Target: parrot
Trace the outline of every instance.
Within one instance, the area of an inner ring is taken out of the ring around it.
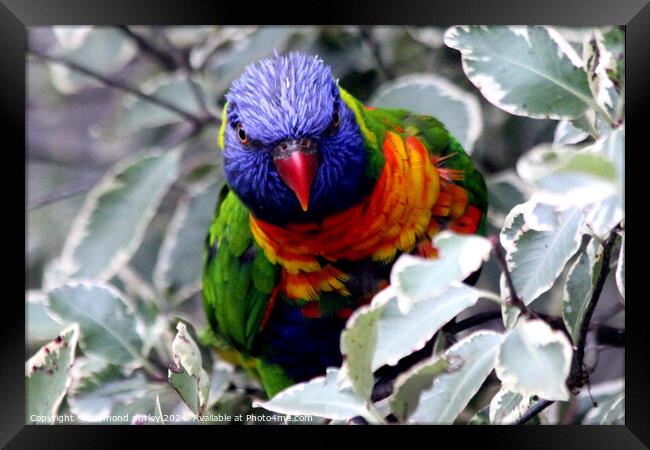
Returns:
[[[209,332],[221,356],[250,370],[259,380],[268,398],[291,386],[325,374],[327,368],[341,366],[340,336],[350,315],[389,284],[391,266],[402,253],[435,259],[438,253],[432,242],[435,235],[445,230],[463,234],[485,234],[488,192],[483,178],[457,139],[436,118],[402,109],[373,108],[362,103],[342,87],[332,74],[332,69],[318,56],[297,52],[275,54],[246,66],[227,91],[217,140],[226,182],[218,197],[214,218],[207,233],[203,258],[202,297]]]

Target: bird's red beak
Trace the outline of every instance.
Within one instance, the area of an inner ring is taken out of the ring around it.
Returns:
[[[318,154],[314,144],[310,139],[301,139],[282,142],[273,150],[273,159],[274,165],[280,176],[284,182],[295,194],[303,210],[307,212],[309,200],[310,189],[315,176],[318,165]]]

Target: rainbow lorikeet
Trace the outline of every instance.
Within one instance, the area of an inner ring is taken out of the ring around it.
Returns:
[[[340,334],[350,314],[388,284],[391,265],[402,252],[436,257],[431,238],[443,228],[462,233],[483,233],[486,225],[487,195],[483,179],[457,140],[434,118],[399,109],[369,109],[338,85],[324,61],[298,52],[267,58],[247,67],[227,92],[219,139],[227,185],[222,192],[206,242],[203,281],[204,308],[213,333],[257,373],[269,397],[292,384],[323,374],[326,367],[341,365]]]

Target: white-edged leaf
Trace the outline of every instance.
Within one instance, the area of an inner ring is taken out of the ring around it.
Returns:
[[[623,231],[620,252],[618,259],[618,263],[615,276],[616,278],[616,283],[623,299],[625,299],[625,234]]]
[[[205,410],[209,409],[219,401],[228,388],[234,377],[235,370],[233,366],[217,359],[213,364],[212,371],[210,375],[210,385],[207,405]]]
[[[77,416],[80,421],[92,423],[101,423],[121,410],[152,395],[157,391],[167,387],[161,383],[149,383],[141,372],[137,372],[128,378],[121,374],[118,367],[112,366],[88,379],[83,380],[83,385],[79,386],[68,398],[71,412]],[[141,410],[136,412],[141,413],[149,412]],[[153,403],[149,409],[153,410]],[[124,422],[128,424],[128,419]]]
[[[527,229],[516,236],[507,252],[506,258],[514,286],[519,296],[525,304],[529,304],[550,288],[562,271],[567,262],[576,252],[580,246],[584,219],[582,212],[577,208],[559,212],[561,221],[557,227],[551,231],[539,231],[532,229]]]
[[[598,29],[594,29],[592,33],[584,39],[582,58],[584,66],[588,74],[589,86],[594,97],[599,104],[603,107],[612,110],[618,100],[618,92],[609,74],[617,71],[617,57],[620,55],[615,55],[607,49],[604,42],[605,38],[603,32]]]
[[[535,118],[570,119],[580,115],[594,103],[590,92],[586,74],[581,68],[581,60],[575,51],[558,32],[551,28],[536,26],[454,26],[445,33],[445,44],[460,51],[462,55],[463,69],[470,80],[490,102],[509,113]]]
[[[511,424],[517,421],[527,410],[531,403],[531,396],[525,396],[521,394],[512,392],[502,387],[492,399],[489,406],[489,420],[490,424]]]
[[[446,290],[452,283],[461,281],[479,268],[483,262],[488,259],[492,247],[489,241],[483,237],[472,235],[461,235],[447,231],[443,231],[435,237],[433,245],[438,249],[438,259],[429,260],[419,257],[406,254],[400,256],[392,268],[390,279],[397,295],[399,307],[402,312],[407,312],[415,303],[436,296]]]
[[[588,133],[576,127],[568,120],[561,120],[558,124],[555,130],[553,142],[554,145],[567,145],[580,143],[589,137]]]
[[[277,394],[269,401],[254,401],[253,406],[284,414],[297,415],[311,415],[336,420],[346,420],[352,417],[361,416],[370,421],[374,421],[372,414],[368,410],[365,401],[354,394],[351,388],[339,390],[338,386],[339,370],[334,368],[328,368],[326,375],[290,387]]]
[[[410,416],[409,421],[418,423],[451,424],[463,410],[478,391],[485,380],[494,367],[498,349],[503,339],[502,335],[488,331],[478,331],[464,338],[446,351],[444,356],[454,367],[458,364],[459,368],[449,373],[440,374],[434,379],[432,387],[424,391],[420,397],[418,406]]]
[[[53,26],[52,30],[55,36],[62,47],[67,50],[75,50],[83,44],[88,34],[93,28],[92,26]]]
[[[47,312],[47,295],[43,292],[39,290],[30,290],[26,292],[26,336],[29,345],[53,339],[58,335],[61,328],[61,324],[55,321]]]
[[[474,95],[462,90],[446,79],[432,74],[410,74],[395,79],[381,86],[368,102],[371,106],[386,108],[402,108],[418,114],[428,115],[436,118],[442,122],[450,133],[457,138],[467,153],[471,154],[474,144],[481,133],[483,124],[479,101]]]
[[[215,181],[195,188],[192,192],[180,199],[169,225],[164,239],[161,245],[153,276],[154,283],[159,292],[164,292],[170,295],[175,295],[179,300],[186,298],[201,288],[202,259],[196,256],[203,254],[206,231],[209,227],[214,217],[214,211],[220,189],[224,183]]]
[[[583,389],[576,397],[576,418],[580,418],[584,419],[589,412],[594,408],[594,401],[599,405],[608,402],[619,396],[625,392],[625,382],[624,378],[618,378],[620,379],[609,380],[596,384],[592,385],[589,390]]]
[[[164,425],[164,415],[163,415],[161,406],[160,401],[160,396],[156,394],[156,405],[155,409],[156,415],[156,420],[162,425]]]
[[[183,117],[172,111],[135,96],[127,95],[123,101],[123,109],[117,119],[116,129],[118,133],[123,132],[134,132],[158,127],[183,121]],[[168,102],[188,113],[198,116],[202,114],[201,106],[196,99],[191,86],[186,77],[175,75],[159,74],[141,84],[140,89],[146,94],[151,95]],[[206,100],[207,105],[213,103],[213,98],[208,94]]]
[[[512,306],[507,303],[510,297],[510,292],[507,286],[505,275],[502,273],[499,278],[500,290],[500,297],[505,302],[501,305],[502,321],[505,328],[509,330],[513,328],[520,314],[520,310],[516,307]]]
[[[488,218],[498,229],[502,227],[508,214],[516,205],[524,203],[530,196],[530,189],[518,176],[513,170],[507,170],[486,178],[485,180],[488,192],[488,202],[490,206],[488,210]]]
[[[54,423],[58,409],[72,381],[68,370],[74,361],[76,347],[79,334],[79,327],[75,324],[63,330],[57,338],[45,345],[28,360],[25,365],[26,385],[26,403],[25,410],[27,423]],[[34,419],[35,415],[40,417]]]
[[[564,401],[569,399],[569,392],[566,386],[566,380],[569,374],[573,350],[569,341],[561,331],[554,330],[542,320],[530,320],[520,319],[515,327],[505,337],[497,356],[496,373],[502,383],[504,389],[526,396],[536,395],[543,399]]]
[[[433,49],[441,48],[444,44],[444,29],[439,27],[429,27],[407,27],[407,31],[412,38],[425,45]]]
[[[200,351],[197,345],[188,332],[187,327],[183,322],[178,322],[177,327],[177,333],[172,344],[172,356],[173,360],[172,365],[169,369],[168,376],[170,383],[193,413],[202,416],[206,408],[209,396],[210,384],[210,379],[207,373],[202,366],[202,359]]]
[[[141,242],[146,228],[168,188],[177,176],[180,154],[180,150],[172,150],[164,153],[154,153],[121,162],[111,169],[90,192],[81,211],[76,218],[64,246],[58,268],[63,273],[69,277],[108,280],[132,257]]]
[[[117,29],[112,27],[93,27],[89,30],[85,30],[84,27],[66,27],[54,32],[61,44],[61,48],[54,48],[51,52],[64,57],[87,68],[103,75],[108,76],[121,70],[137,54],[137,47],[132,41]],[[89,86],[96,86],[101,85],[98,81],[59,63],[47,63],[52,83],[57,90],[64,94],[74,94]]]
[[[81,331],[80,346],[86,354],[96,357],[115,364],[126,364],[141,360],[140,354],[143,344],[140,332],[143,326],[136,318],[132,309],[120,292],[110,285],[89,281],[72,281],[67,284],[47,292],[48,298],[48,309],[57,319],[65,323],[78,322]]]
[[[416,303],[405,314],[401,311],[395,297],[387,301],[378,322],[377,344],[371,366],[375,370],[385,364],[394,365],[402,358],[422,348],[433,336],[439,329],[465,309],[475,305],[480,296],[481,292],[469,286],[458,283],[449,287],[443,292]],[[390,286],[387,290],[394,289]]]
[[[584,252],[581,253],[570,268],[568,274],[564,290],[562,313],[563,320],[574,342],[578,337],[584,314],[588,306],[593,290],[594,285],[599,274],[602,261],[602,254],[598,241],[592,240],[587,246]]]
[[[240,75],[243,69],[249,64],[260,60],[273,54],[274,49],[281,53],[292,35],[298,32],[301,28],[288,26],[266,26],[260,28],[245,38],[234,43],[234,49],[229,52],[221,58],[211,57],[206,66],[205,77],[206,85],[214,92],[224,92],[233,80]]]
[[[390,404],[390,409],[400,422],[406,421],[409,415],[415,411],[419,403],[419,398],[423,391],[431,388],[435,377],[447,370],[452,371],[460,367],[450,368],[449,361],[443,356],[434,356],[417,364],[405,372],[399,375],[395,381],[392,394],[389,400]]]
[[[587,414],[582,423],[588,425],[625,425],[625,394],[621,393],[615,397],[606,401],[602,402],[595,407]]]
[[[372,392],[374,381],[372,362],[378,339],[378,321],[386,305],[379,305],[375,304],[364,306],[355,311],[346,323],[346,327],[342,332],[340,341],[341,353],[346,358],[343,367],[340,373],[345,375],[349,380],[355,393],[363,399],[368,400]]]

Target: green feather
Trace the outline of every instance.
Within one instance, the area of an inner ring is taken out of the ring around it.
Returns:
[[[204,308],[210,324],[215,331],[235,348],[246,356],[250,352],[261,321],[265,312],[270,293],[277,283],[279,275],[279,267],[270,262],[253,239],[250,227],[248,211],[233,192],[227,191],[217,207],[215,218],[210,228],[204,257],[203,294]],[[254,256],[246,258],[247,251]]]

